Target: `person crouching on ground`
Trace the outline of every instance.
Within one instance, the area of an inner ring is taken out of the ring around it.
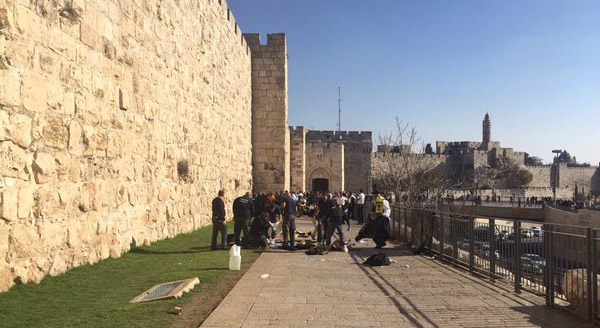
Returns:
[[[331,245],[331,239],[334,233],[334,232],[338,232],[339,240],[343,248],[344,252],[349,252],[345,242],[344,237],[342,226],[344,222],[347,222],[349,228],[349,220],[347,216],[342,207],[340,200],[339,199],[335,201],[335,206],[330,213],[327,227],[326,240],[327,245]]]
[[[248,245],[254,247],[267,248],[269,244],[269,234],[268,230],[272,225],[269,219],[269,214],[267,211],[263,211],[263,212],[255,217],[252,222],[250,226],[248,237]]]
[[[277,233],[277,228],[279,225],[282,219],[282,212],[281,207],[276,204],[275,205],[274,199],[272,202],[268,204],[267,210],[269,215],[270,221],[272,224],[271,233],[270,237],[273,243]]]

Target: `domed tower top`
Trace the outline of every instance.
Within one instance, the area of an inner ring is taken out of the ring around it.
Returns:
[[[487,149],[487,146],[491,140],[491,122],[488,114],[487,111],[483,121],[483,131],[482,146]]]

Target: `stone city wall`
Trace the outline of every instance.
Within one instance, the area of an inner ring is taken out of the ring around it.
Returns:
[[[252,120],[253,124],[252,137],[253,175],[255,192],[274,192],[280,190],[289,190],[290,184],[290,132],[288,124],[287,61],[287,51],[285,34],[279,33],[277,34],[268,34],[266,44],[261,44],[259,34],[244,34],[252,53]]]
[[[120,255],[133,247],[193,230],[210,222],[210,203],[219,188],[226,188],[229,200],[251,188],[251,53],[225,2],[220,0],[75,1],[0,0],[0,291],[7,290],[14,283],[39,282],[46,274],[57,275],[72,267]]]
[[[372,132],[368,131],[309,131],[306,136],[307,142],[336,143],[344,143],[344,185],[342,190],[358,193],[359,189],[366,191],[370,191],[370,183],[372,144]]]
[[[344,155],[344,143],[325,143],[315,142],[307,145],[306,150],[306,156],[307,160],[306,167],[306,188],[312,192],[313,186],[313,180],[319,178],[327,179],[329,183],[329,191],[342,191],[344,187],[345,174]]]
[[[290,155],[291,179],[291,191],[299,192],[300,191],[306,191],[306,135],[308,130],[301,126],[295,128],[290,126],[290,146],[291,150]]]
[[[553,179],[552,170],[552,165],[528,165],[524,167],[532,174],[532,181],[528,185],[529,188],[547,188],[553,186],[552,177]]]
[[[574,189],[576,185],[581,193],[583,187],[586,191],[590,191],[592,184],[592,179],[598,168],[597,166],[581,167],[583,166],[569,166],[566,164],[560,164],[558,168],[558,186],[565,188],[570,188]]]

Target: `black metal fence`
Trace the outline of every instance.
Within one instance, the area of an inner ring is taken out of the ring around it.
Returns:
[[[591,228],[500,218],[473,216],[430,209],[412,209],[393,205],[390,225],[394,238],[416,246],[422,246],[440,259],[451,262],[468,270],[474,274],[484,275],[494,281],[512,285],[516,293],[525,290],[545,297],[547,306],[563,306],[585,316],[591,321],[596,322],[600,312],[598,308],[598,265],[600,258],[597,253],[600,237],[598,231]]]

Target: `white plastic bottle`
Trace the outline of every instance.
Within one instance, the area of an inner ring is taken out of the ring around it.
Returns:
[[[241,247],[234,244],[231,248],[230,251],[229,270],[239,271],[241,267]]]

